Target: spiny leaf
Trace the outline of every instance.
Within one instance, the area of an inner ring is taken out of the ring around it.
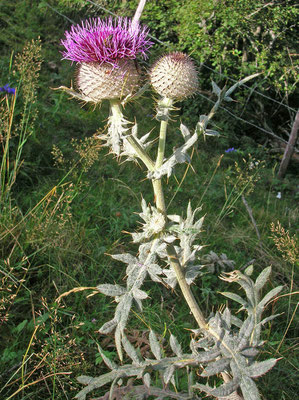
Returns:
[[[137,259],[135,257],[128,253],[124,253],[126,254],[121,254],[111,255],[112,258],[127,264],[133,264],[137,262]]]
[[[245,270],[245,272],[244,270],[245,275],[250,276],[252,275],[254,269],[252,264],[248,266]]]
[[[163,378],[165,383],[168,384],[172,377],[174,373],[175,369],[174,365],[169,365],[165,370],[163,374]]]
[[[255,357],[259,354],[259,350],[253,347],[249,347],[244,349],[239,353],[246,357]]]
[[[171,348],[175,354],[179,357],[181,357],[183,353],[182,352],[181,346],[177,340],[177,338],[173,335],[171,333],[170,340],[170,344]]]
[[[103,324],[101,328],[100,327],[99,332],[103,334],[107,334],[113,331],[113,330],[117,325],[117,321],[114,319],[111,320]]]
[[[110,372],[95,378],[91,378],[91,379],[88,383],[87,378],[89,378],[90,377],[82,376],[78,377],[77,379],[80,383],[87,384],[87,387],[86,387],[79,392],[75,397],[76,399],[80,400],[84,400],[86,399],[86,395],[95,389],[99,388],[112,381],[117,377],[118,373],[117,371],[112,371]]]
[[[151,383],[151,377],[149,373],[145,373],[143,376],[143,378],[142,378],[145,385],[145,386],[149,388]]]
[[[273,358],[260,362],[256,362],[245,369],[246,374],[252,378],[256,378],[267,373],[270,369],[274,367],[274,366],[278,360]]]
[[[154,332],[155,331],[150,330],[149,339],[150,347],[153,354],[157,360],[161,360],[161,347],[156,335]]]
[[[230,364],[230,360],[226,358],[222,358],[218,360],[209,364],[208,365],[204,370],[201,375],[201,376],[206,377],[212,376],[224,371],[229,365]]]
[[[243,298],[236,294],[231,292],[220,292],[220,294],[224,295],[224,296],[229,298],[239,303],[244,306],[245,309],[248,303]]]
[[[127,279],[127,287],[131,289],[132,287],[136,288],[140,288],[142,285],[147,274],[147,266],[143,265],[142,266],[138,265],[130,273]]]
[[[243,375],[241,379],[240,385],[244,399],[245,400],[260,400],[261,398],[258,390],[256,385],[252,379],[245,375]]]
[[[219,97],[221,93],[221,90],[217,84],[213,81],[212,82],[212,89],[213,93],[217,95]]]
[[[180,130],[184,138],[185,142],[191,137],[190,131],[189,130],[185,125],[181,123],[180,126]]]
[[[262,310],[263,310],[268,302],[280,292],[283,288],[283,286],[279,286],[273,289],[269,292],[266,295],[260,302],[258,305],[258,308]]]
[[[120,328],[119,325],[118,325],[115,331],[115,343],[118,355],[121,362],[123,361],[123,355],[121,341],[122,333]]]
[[[204,133],[204,135],[209,136],[218,136],[216,137],[220,136],[220,133],[217,131],[210,129],[206,129]]]
[[[114,297],[116,296],[120,296],[126,293],[126,288],[116,284],[115,285],[109,284],[101,284],[97,286],[97,289],[102,293],[108,296]]]
[[[255,289],[258,291],[262,289],[266,283],[271,273],[271,267],[268,267],[264,269],[257,278],[255,282]]]
[[[196,360],[197,358],[198,362],[209,362],[215,360],[215,358],[219,356],[220,355],[220,351],[218,350],[211,350],[203,352],[202,352],[197,355],[196,356]]]
[[[132,295],[128,293],[126,293],[121,299],[121,300],[117,306],[115,312],[115,318],[118,322],[122,331],[125,327],[128,319],[129,314],[132,304]]]
[[[104,353],[104,352],[100,346],[100,345],[97,344],[98,350],[100,354],[103,359],[104,363],[112,370],[118,369],[116,368],[118,367],[116,363],[115,363],[107,357]]]
[[[133,289],[133,294],[134,298],[136,298],[142,300],[148,298],[148,294],[144,291],[136,288]]]
[[[260,325],[262,326],[268,322],[272,320],[278,316],[282,315],[282,313],[273,315],[270,316],[265,318],[260,322],[256,325],[258,326]]]
[[[132,344],[131,344],[128,339],[124,334],[122,337],[122,344],[128,356],[132,359],[133,363],[137,364],[137,365],[141,364],[142,360],[141,360]]]
[[[83,375],[81,376],[80,376],[76,378],[78,382],[82,384],[87,385],[95,378],[92,377]]]
[[[201,390],[209,395],[216,397],[223,397],[228,396],[239,388],[239,381],[240,380],[236,379],[231,380],[231,381],[216,388],[212,388],[206,385],[198,384],[192,386],[192,388]]]

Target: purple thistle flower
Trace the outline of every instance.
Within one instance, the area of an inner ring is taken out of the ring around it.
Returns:
[[[108,63],[117,68],[117,60],[126,58],[131,60],[135,59],[138,53],[146,59],[146,53],[153,43],[147,38],[148,30],[146,27],[141,28],[139,25],[133,25],[131,20],[124,18],[119,18],[114,21],[111,17],[105,20],[99,18],[95,18],[84,21],[80,24],[71,27],[71,30],[65,32],[65,40],[60,41],[67,51],[62,52],[63,58],[78,63],[83,63],[96,62],[100,64]]]

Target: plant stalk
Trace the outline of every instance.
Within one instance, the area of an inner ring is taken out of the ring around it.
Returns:
[[[201,310],[198,305],[192,292],[190,285],[187,284],[184,272],[173,245],[168,245],[167,250],[171,266],[175,272],[176,276],[178,282],[184,297],[199,327],[206,330],[208,329],[208,325]],[[161,122],[160,129],[159,143],[155,168],[159,169],[162,165],[164,157],[165,151],[166,136],[168,123],[169,114],[172,104],[172,99],[163,99],[163,118]],[[153,186],[155,198],[155,202],[158,210],[164,215],[166,216],[166,209],[162,183],[162,179],[153,180]]]

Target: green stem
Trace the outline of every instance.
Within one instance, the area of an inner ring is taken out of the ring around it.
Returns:
[[[186,281],[184,272],[173,245],[168,245],[167,251],[171,266],[175,272],[177,280],[186,301],[192,313],[200,328],[204,329],[208,329],[208,325],[201,310],[200,309],[191,290],[191,288]],[[155,167],[158,169],[162,166],[164,158],[166,138],[169,114],[172,104],[172,99],[164,99],[162,104],[163,110],[163,118],[161,122],[160,129],[159,144]],[[162,184],[162,179],[157,179],[152,181],[157,209],[166,216],[166,209]]]
[[[110,100],[110,104],[111,110],[113,116],[118,118],[119,120],[123,119],[123,114],[121,108],[120,101],[118,100]]]

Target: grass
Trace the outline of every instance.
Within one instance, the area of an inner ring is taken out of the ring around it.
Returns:
[[[0,223],[0,336],[0,397],[4,399],[53,399],[60,400],[73,398],[81,386],[75,381],[78,375],[98,375],[106,371],[97,351],[97,342],[105,349],[107,357],[116,358],[112,335],[102,336],[96,331],[110,318],[115,305],[100,294],[94,294],[93,288],[100,283],[120,283],[125,274],[123,264],[113,261],[109,255],[129,249],[135,251],[127,232],[137,230],[141,193],[147,201],[153,201],[150,184],[145,179],[144,169],[126,163],[119,165],[92,137],[107,115],[105,106],[93,112],[89,107],[82,108],[64,95],[44,87],[39,94],[36,82],[31,95],[36,96],[36,109],[27,107],[26,96],[20,97],[24,86],[20,86],[19,97],[3,97],[3,118],[9,117],[8,130],[0,131],[6,140],[2,157],[2,191]],[[166,189],[166,198],[170,200],[169,212],[183,214],[190,198],[193,208],[202,205],[201,215],[205,215],[204,229],[199,238],[199,243],[205,246],[202,251],[203,256],[214,250],[218,255],[225,253],[238,269],[254,259],[256,274],[269,264],[274,268],[268,288],[281,284],[285,287],[283,295],[269,306],[268,313],[283,313],[266,327],[263,338],[266,342],[264,353],[281,358],[276,367],[258,382],[264,399],[294,399],[298,391],[296,376],[298,372],[297,350],[298,322],[296,297],[294,293],[298,293],[296,264],[289,257],[298,211],[296,203],[295,176],[291,169],[286,181],[276,181],[277,160],[263,148],[241,143],[237,152],[226,154],[227,142],[212,138],[201,142],[192,157],[192,167],[184,165],[177,169],[175,178],[171,178]],[[136,310],[130,321],[128,332],[130,339],[145,355],[148,349],[146,331],[152,327],[163,340],[173,333],[186,349],[190,329],[194,328],[194,322],[178,289],[171,292],[162,287],[146,283],[145,289],[150,295],[141,314]],[[216,277],[224,268],[217,264],[213,273],[206,274],[198,280],[194,292],[207,315],[226,301],[220,293],[226,286]],[[151,116],[145,121],[141,116],[154,114],[151,103],[147,97],[138,104],[138,118],[143,122],[142,129],[146,133],[156,125]],[[179,116],[170,132],[170,147],[174,146],[178,138]],[[276,243],[270,225],[279,223],[285,229],[283,236],[276,234]],[[242,194],[250,207],[260,238],[242,199]],[[133,121],[133,106],[128,106],[128,115]],[[181,115],[183,121],[189,128],[188,119]],[[250,169],[257,160],[264,162]],[[7,173],[8,158],[12,174]],[[277,192],[282,192],[282,199],[277,198]]]

